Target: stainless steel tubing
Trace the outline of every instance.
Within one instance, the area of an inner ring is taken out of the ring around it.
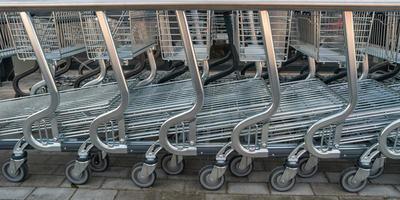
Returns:
[[[242,121],[236,125],[232,132],[232,147],[241,155],[245,156],[266,157],[268,156],[267,141],[267,137],[262,135],[261,146],[266,147],[257,150],[251,151],[243,147],[240,141],[240,133],[246,128],[254,124],[258,123],[262,121],[268,121],[271,117],[278,109],[280,101],[280,88],[279,79],[272,36],[270,21],[268,11],[264,10],[259,12],[260,16],[261,28],[263,36],[263,40],[265,47],[265,52],[266,54],[270,88],[271,92],[271,103],[267,109],[263,112],[256,115],[250,117]]]
[[[102,34],[104,38],[109,56],[111,61],[112,66],[118,85],[120,92],[120,101],[118,107],[97,117],[98,118],[94,119],[90,126],[89,133],[91,142],[98,148],[103,151],[111,153],[127,153],[127,149],[126,145],[121,144],[121,145],[111,147],[103,143],[97,135],[97,131],[100,126],[112,120],[120,121],[123,117],[123,112],[127,109],[129,102],[129,92],[128,88],[121,65],[111,32],[108,24],[106,14],[102,11],[96,11],[96,15],[97,15]]]
[[[319,130],[332,124],[338,124],[344,121],[354,110],[357,104],[357,98],[358,100],[357,91],[357,75],[356,56],[354,34],[353,17],[353,13],[350,11],[343,11],[344,22],[345,38],[347,50],[347,61],[348,89],[349,101],[347,107],[342,111],[326,118],[320,120],[314,124],[309,128],[305,137],[305,148],[312,154],[320,158],[336,158],[340,157],[340,152],[339,148],[340,138],[341,137],[340,133],[335,135],[334,143],[331,149],[322,151],[322,150],[317,148],[314,143],[314,139],[315,135]]]
[[[189,67],[190,72],[192,79],[192,84],[195,91],[196,98],[193,106],[188,110],[182,113],[170,118],[162,124],[159,135],[159,139],[160,145],[164,148],[170,153],[178,155],[196,155],[197,151],[195,146],[195,141],[190,141],[193,146],[191,146],[182,150],[179,149],[170,143],[168,139],[168,130],[172,127],[181,122],[193,122],[196,118],[196,114],[201,111],[204,103],[204,91],[202,82],[199,70],[197,64],[197,60],[189,30],[188,24],[186,18],[185,12],[181,10],[177,10],[176,15],[178,20],[179,28],[184,45],[186,56],[186,61]],[[196,130],[191,129],[189,135],[196,134]]]
[[[134,1],[120,0],[108,1],[110,0],[72,0],[68,1],[62,0],[26,0],[22,1],[10,0],[0,0],[0,10],[9,11],[44,10],[127,10],[131,9],[152,10],[174,10],[178,9],[193,10],[209,9],[222,10],[286,10],[284,9],[291,10],[295,9],[302,10],[331,10],[354,11],[360,10],[365,11],[379,11],[396,10],[400,8],[400,2],[397,0],[387,0],[383,1],[369,0],[289,0],[280,1],[272,0],[252,0],[244,2],[240,0],[192,0],[188,1],[178,0],[171,0],[167,1],[163,0],[155,0],[151,1],[139,0]]]
[[[32,134],[32,125],[37,121],[47,117],[51,118],[54,114],[60,101],[58,91],[54,80],[48,64],[47,62],[42,48],[36,33],[30,17],[27,12],[21,12],[20,15],[26,31],[37,59],[42,75],[46,82],[46,84],[50,93],[50,103],[48,107],[28,117],[24,123],[23,130],[24,136],[26,141],[33,147],[40,150],[47,151],[60,151],[61,149],[60,143],[55,143],[44,145],[35,139]]]

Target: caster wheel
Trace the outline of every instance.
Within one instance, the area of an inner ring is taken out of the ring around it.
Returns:
[[[142,171],[143,163],[141,162],[134,165],[131,172],[131,179],[134,183],[136,185],[139,187],[143,188],[147,188],[152,186],[155,182],[156,178],[156,174],[155,172],[151,173],[148,177],[143,177],[140,175],[141,169]]]
[[[209,177],[213,169],[213,165],[209,165],[204,167],[200,170],[199,180],[201,185],[204,189],[210,190],[214,190],[214,191],[219,189],[223,186],[225,181],[225,177],[224,175],[219,178],[220,179],[214,180]]]
[[[317,165],[311,169],[307,170],[305,169],[307,161],[308,161],[308,158],[303,158],[299,160],[299,167],[298,174],[296,174],[300,177],[305,178],[309,178],[313,176],[317,173],[318,169],[318,165]]]
[[[285,167],[281,166],[282,167],[275,168],[271,173],[269,179],[271,186],[274,190],[281,192],[285,192],[288,191],[294,187],[296,181],[295,177],[287,182],[285,183],[284,183],[280,181],[285,169]]]
[[[107,170],[109,166],[109,158],[108,154],[103,160],[101,153],[97,152],[92,154],[90,162],[89,168],[90,166],[91,171],[98,172],[103,172]]]
[[[73,184],[78,185],[82,185],[88,182],[89,178],[90,178],[91,172],[89,168],[87,168],[79,175],[78,176],[72,173],[75,164],[75,160],[74,160],[70,162],[66,165],[65,173],[67,180]]]
[[[377,178],[382,175],[384,171],[384,167],[382,167],[376,170],[371,170],[369,177],[369,179],[373,179]]]
[[[2,167],[2,173],[3,175],[8,181],[13,182],[20,182],[24,181],[27,177],[28,173],[28,166],[25,161],[24,163],[23,163],[15,174],[12,174],[10,171],[10,161],[8,161],[4,163]]]
[[[352,180],[356,173],[358,169],[359,168],[353,167],[352,167],[343,171],[340,178],[340,184],[342,188],[348,192],[352,192],[353,193],[361,191],[366,185],[367,184],[367,180],[363,180],[362,182],[358,183],[353,183]]]
[[[164,156],[163,157],[161,161],[161,167],[166,174],[171,175],[177,175],[183,172],[184,168],[184,160],[183,160],[175,166],[171,166],[171,162],[172,154],[168,154]]]
[[[237,156],[233,158],[232,158],[229,165],[230,172],[235,176],[240,177],[245,177],[249,175],[252,172],[253,168],[253,163],[252,163],[244,169],[240,169],[239,166],[242,158],[241,156]]]

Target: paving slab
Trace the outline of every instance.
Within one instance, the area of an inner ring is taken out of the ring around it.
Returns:
[[[200,181],[185,181],[184,186],[184,191],[190,193],[216,193],[223,194],[227,192],[227,184],[225,184],[218,190],[214,191],[210,191],[202,188],[202,187],[199,182]]]
[[[117,196],[116,194],[115,200],[148,200],[161,199],[161,193],[157,193],[149,191],[135,191],[121,190],[123,191],[118,191]],[[177,199],[179,199],[178,197]]]
[[[264,171],[254,171],[256,172],[252,172],[248,177],[249,182],[257,182],[264,183],[268,182],[269,178],[269,176],[270,172]]]
[[[21,185],[21,186],[26,187],[56,187],[60,185],[64,180],[65,178],[64,176],[48,175],[30,175],[27,180],[24,181]]]
[[[126,190],[141,190],[141,188],[137,187],[130,179],[126,178],[106,178],[101,188],[107,189]]]
[[[291,196],[283,196],[277,195],[273,196],[265,195],[251,195],[250,197],[249,195],[249,200],[294,200],[295,197]]]
[[[335,196],[322,196],[324,197],[316,196],[294,196],[294,198],[293,196],[294,200],[339,200],[339,198]]]
[[[153,186],[154,191],[155,190],[170,191],[183,191],[185,186],[184,187],[185,182],[184,181],[174,180],[159,180],[158,182],[157,180]]]
[[[21,183],[17,183],[8,181],[5,177],[1,175],[1,172],[0,175],[0,186],[5,187],[15,187],[21,185]]]
[[[102,189],[98,190],[84,189],[78,189],[72,197],[71,200],[113,200],[117,194],[117,190],[108,190]]]
[[[350,193],[343,190],[339,185],[340,184],[324,183],[311,183],[311,186],[315,194],[316,195],[321,196],[330,195],[339,196],[358,195],[355,193]]]
[[[326,173],[319,172],[313,176],[309,178],[304,178],[298,177],[295,179],[299,182],[308,183],[328,183],[328,179],[325,174]]]
[[[103,172],[93,172],[92,175],[95,176],[106,177],[110,177],[117,178],[115,177],[121,178],[125,178],[129,177],[130,168],[126,167],[110,167],[107,171]]]
[[[376,184],[389,184],[400,185],[400,174],[382,174],[382,175],[374,179],[371,179],[370,182]]]
[[[339,183],[340,176],[341,174],[337,172],[327,172],[325,173],[329,183]]]
[[[340,199],[338,200],[382,200],[385,198],[383,197],[374,197],[358,196],[342,196],[338,198]]]
[[[306,183],[296,183],[294,187],[290,191],[284,192],[279,192],[274,190],[270,187],[271,194],[276,195],[293,195],[291,196],[298,195],[307,195],[311,196],[314,195],[314,194],[311,188],[310,184]]]
[[[35,164],[29,163],[28,165],[29,169],[29,173],[31,174],[46,175],[54,174],[54,172],[58,169],[58,165],[52,165],[46,164],[48,165],[40,164]]]
[[[393,197],[400,198],[400,191],[397,190],[394,186],[390,185],[378,185],[368,184],[363,190],[359,192],[359,195],[364,196],[369,196],[388,197]]]
[[[205,196],[205,200],[250,200],[248,196],[246,195],[236,195],[220,194],[206,194]]]
[[[161,192],[160,195],[162,200],[176,200],[181,199],[200,200],[204,200],[205,198],[205,194],[198,194],[194,195],[189,193],[177,192]]]
[[[101,187],[104,182],[106,178],[104,177],[90,177],[87,183],[86,183],[82,185],[77,185],[70,183],[66,178],[64,181],[60,186],[60,187],[69,188],[84,188],[97,189]]]
[[[27,200],[56,200],[54,199],[61,200],[67,200],[71,198],[75,191],[75,189],[69,188],[37,188],[28,196]]]
[[[34,189],[33,187],[0,187],[0,199],[3,200],[11,200],[9,199],[20,200],[25,199]]]
[[[263,183],[228,183],[228,193],[231,194],[252,194],[256,195],[259,194],[269,194],[269,192],[267,184]]]

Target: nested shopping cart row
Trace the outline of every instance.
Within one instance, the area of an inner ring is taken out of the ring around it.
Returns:
[[[395,13],[319,11],[229,11],[193,10],[185,11],[164,10],[160,11],[113,11],[51,12],[34,15],[26,12],[14,13],[4,13],[9,40],[20,59],[35,59],[39,63],[49,94],[1,101],[0,128],[0,148],[13,149],[12,157],[3,166],[2,172],[8,180],[17,182],[26,179],[26,150],[27,146],[44,151],[76,151],[79,157],[67,164],[65,171],[68,180],[75,184],[85,184],[90,177],[90,171],[104,171],[107,167],[109,154],[136,154],[145,155],[144,162],[134,164],[129,178],[139,187],[151,187],[156,180],[155,166],[159,163],[168,175],[177,175],[183,171],[185,156],[213,155],[216,159],[215,164],[200,169],[199,178],[200,183],[205,189],[216,190],[223,186],[227,167],[234,176],[248,176],[252,170],[252,161],[257,158],[274,157],[286,158],[285,166],[274,169],[269,177],[272,188],[279,191],[289,191],[295,184],[296,176],[310,177],[317,172],[319,159],[330,158],[360,159],[358,166],[344,171],[340,181],[343,188],[354,193],[365,187],[368,178],[379,176],[382,171],[385,157],[397,159],[398,121],[400,114],[400,94],[396,89],[367,78],[368,70],[368,55],[395,62],[392,55],[399,52],[393,49],[395,34],[392,26],[381,26],[397,20]],[[99,60],[104,73],[106,60],[112,64],[115,83],[101,84],[101,76],[83,87],[59,92],[55,86],[51,62],[72,54],[73,50],[86,52],[90,59]],[[208,64],[211,47],[216,40],[227,40],[234,43],[234,52],[241,62],[255,62],[255,77],[242,80],[227,80],[221,83],[203,85],[210,72]],[[190,79],[151,85],[157,72],[157,67],[153,53],[154,49],[160,49],[162,59],[170,61],[183,61],[189,68]],[[308,57],[309,75],[303,80],[281,83],[278,76],[278,68],[288,59],[290,47]],[[347,69],[347,83],[327,85],[315,77],[316,63],[336,63]],[[142,53],[146,53],[151,70],[145,80],[125,80],[120,62],[133,59]],[[261,74],[266,67],[269,80],[262,79]],[[168,152],[159,162],[157,156],[161,151]],[[386,54],[370,53],[380,47]],[[362,69],[363,76],[357,77],[357,68]]]

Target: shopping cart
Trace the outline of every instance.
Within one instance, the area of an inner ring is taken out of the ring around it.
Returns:
[[[16,54],[17,52],[17,50],[13,44],[10,30],[7,22],[5,13],[0,13],[0,64],[2,60],[2,59],[10,57]]]
[[[37,95],[15,100],[3,101],[5,111],[2,116],[2,127],[1,141],[14,143],[13,157],[3,165],[3,172],[8,180],[13,181],[21,181],[25,178],[27,173],[25,148],[29,145],[36,149],[47,151],[79,151],[78,161],[73,162],[67,165],[66,173],[67,179],[76,184],[81,184],[87,181],[90,174],[90,170],[78,171],[75,166],[81,167],[82,163],[89,165],[91,169],[95,171],[101,171],[106,169],[108,165],[108,161],[103,153],[99,157],[92,159],[89,155],[89,151],[93,145],[90,145],[88,129],[91,123],[97,116],[112,109],[119,96],[118,85],[113,83],[68,90],[59,93],[55,87],[51,72],[47,65],[44,49],[39,45],[32,45],[31,50],[35,50],[35,54],[30,56],[30,58],[37,57],[41,68],[42,73],[50,92],[50,95]],[[35,41],[39,42],[38,35],[33,29],[31,18],[25,13],[20,13],[22,26],[21,30],[28,29],[26,37],[34,44]],[[17,113],[8,109],[19,106],[15,105],[35,105],[28,109],[22,107]],[[138,19],[143,20],[144,16],[140,17],[132,14],[131,21]],[[142,28],[132,29],[132,34],[136,31],[141,31],[145,33]],[[155,41],[154,39],[151,44],[154,45]],[[43,58],[39,53],[43,52]]]
[[[398,65],[400,56],[399,51],[399,31],[400,31],[398,22],[399,20],[399,12],[377,12],[375,15],[372,27],[371,36],[368,47],[365,52],[375,57],[376,60],[382,61],[382,66],[391,66],[387,68],[389,72],[383,74],[379,71],[375,72],[376,76],[383,76],[387,74],[392,76],[386,76],[391,78],[384,81],[387,84],[395,84],[399,81],[398,72]]]
[[[51,68],[54,75],[57,64],[57,61],[74,56],[85,51],[83,43],[82,33],[79,18],[79,12],[50,12],[37,14],[32,17],[32,21],[35,27],[36,31],[40,38],[40,42],[42,46],[43,50],[46,54],[46,59],[52,63]],[[23,27],[21,19],[18,13],[6,13],[6,17],[11,33],[14,45],[19,50],[17,54],[18,59],[25,61],[26,60],[36,60],[36,58],[26,32]],[[31,94],[35,94],[37,91],[45,86],[44,80],[43,80],[32,86]]]
[[[369,36],[368,31],[362,31],[371,29],[367,24],[372,24],[372,20],[374,13],[355,13],[343,12],[343,18],[344,26],[346,26],[343,40],[347,41],[348,67],[348,83],[335,84],[329,87],[344,98],[349,97],[348,104],[344,110],[322,119],[315,123],[309,128],[305,137],[305,143],[298,146],[290,155],[285,167],[272,172],[270,177],[271,183],[274,189],[290,189],[290,185],[294,186],[295,177],[299,170],[307,172],[311,175],[313,171],[317,169],[318,158],[358,158],[363,152],[367,153],[376,141],[378,137],[378,133],[392,120],[398,117],[398,113],[397,109],[393,107],[398,105],[399,94],[396,92],[373,80],[367,80],[365,74],[368,74],[368,68],[363,65],[363,74],[357,84],[357,68],[360,61],[362,63],[364,48],[356,43],[368,41]],[[344,171],[342,175],[341,184],[344,189],[350,192],[354,192],[358,191],[364,187],[369,176],[377,176],[383,163],[382,159],[376,159],[376,169],[371,170],[371,166],[364,165],[364,161],[360,162],[360,166],[363,170],[355,176],[354,169]],[[304,157],[309,153],[309,159],[305,162],[301,162],[300,158]]]
[[[281,93],[276,94],[272,94],[272,99],[276,96],[281,96],[279,104],[275,113],[264,114],[265,108],[260,110],[258,114],[243,119],[233,130],[231,135],[232,141],[227,144],[221,149],[216,158],[217,162],[215,166],[208,166],[202,169],[200,173],[200,182],[204,188],[212,190],[220,189],[224,182],[224,173],[227,167],[226,161],[228,156],[235,151],[240,155],[231,159],[229,163],[229,168],[232,174],[240,177],[249,175],[253,169],[252,160],[257,157],[280,156],[287,156],[299,143],[303,141],[307,128],[319,119],[343,108],[344,101],[325,85],[320,81],[310,77],[305,80],[286,83],[279,85]],[[261,25],[260,13],[256,11],[238,11],[237,14],[238,33],[237,38],[239,44],[237,45],[239,54],[242,61],[256,61],[262,66],[266,60],[266,56],[263,37],[261,30],[265,27]],[[269,21],[270,21],[276,61],[279,63],[286,61],[289,44],[289,40],[291,20],[291,11],[270,11]],[[262,114],[265,115],[261,118],[256,118]]]
[[[341,36],[343,32],[342,17],[340,12],[328,11],[299,11],[294,13],[295,16],[293,20],[291,40],[291,46],[297,50],[308,56],[308,61],[309,65],[315,65],[315,62],[320,63],[335,63],[339,64],[339,67],[344,67],[343,65],[346,61],[344,41],[343,37]],[[372,18],[371,14],[366,12],[356,12],[354,18],[356,49],[357,65],[368,69],[368,55],[366,51],[371,27],[370,22]],[[363,77],[368,75],[366,74],[362,74]],[[315,74],[315,69],[311,73]]]

